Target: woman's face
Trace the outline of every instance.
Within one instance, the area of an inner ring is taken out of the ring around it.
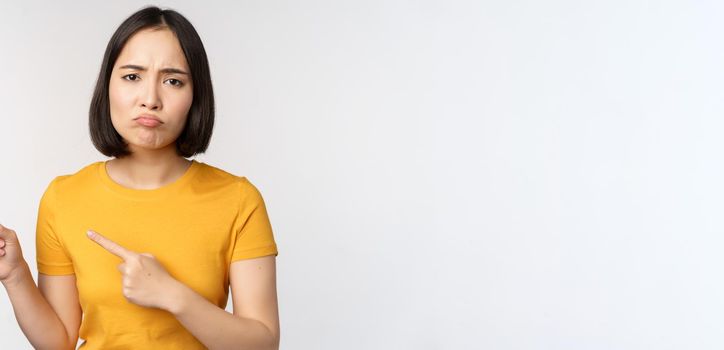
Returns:
[[[144,29],[131,36],[121,51],[116,61],[111,74],[109,88],[110,109],[112,124],[117,131],[129,145],[129,150],[133,152],[139,148],[150,149],[159,149],[173,144],[183,130],[193,98],[193,90],[190,72],[185,56],[175,35],[169,29]],[[158,118],[159,122],[139,117],[145,115],[151,119]]]

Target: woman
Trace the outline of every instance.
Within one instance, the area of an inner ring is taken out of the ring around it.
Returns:
[[[40,201],[36,237],[38,280],[37,288],[13,230],[0,226],[0,278],[7,291],[22,331],[36,349],[74,349],[79,337],[84,340],[81,349],[279,349],[279,329],[275,259],[278,253],[265,205],[259,191],[247,179],[187,158],[206,150],[212,132],[214,117],[213,93],[205,50],[195,28],[179,13],[150,6],[133,14],[121,24],[108,43],[90,109],[90,132],[95,147],[112,160],[92,163],[73,174],[58,176],[49,184]],[[232,291],[233,315],[225,311],[229,285]]]

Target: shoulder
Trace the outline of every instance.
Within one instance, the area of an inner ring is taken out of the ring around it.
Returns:
[[[199,182],[206,182],[207,184],[213,182],[219,182],[227,184],[226,190],[237,198],[240,207],[256,207],[260,205],[265,205],[260,189],[246,176],[235,174],[231,172],[209,164],[201,163],[202,168],[199,172],[200,177]]]
[[[197,176],[201,177],[205,180],[210,181],[217,181],[224,182],[222,181],[234,182],[238,181],[238,176],[232,173],[214,165],[202,162],[196,161],[198,164],[199,170]]]
[[[83,166],[77,170],[71,173],[68,173],[55,176],[49,183],[46,189],[46,193],[52,193],[74,191],[86,185],[90,182],[96,180],[98,170],[104,165],[104,161],[98,161]]]
[[[242,191],[252,191],[257,190],[255,186],[250,181],[247,176],[239,175],[210,164],[199,162],[200,169],[197,175],[200,181],[207,183],[211,182],[224,183],[236,187]]]
[[[74,172],[58,175],[51,179],[47,184],[45,189],[40,196],[40,206],[41,210],[48,208],[57,207],[61,205],[65,199],[79,196],[82,197],[86,194],[82,191],[87,187],[88,182],[93,180],[94,173],[103,162],[94,162],[84,166]]]
[[[259,198],[260,194],[258,189],[247,176],[236,174],[232,172],[210,164],[199,162],[199,169],[195,179],[195,184],[208,190],[221,188],[225,191],[236,196],[240,196],[242,201],[246,198],[250,199]]]

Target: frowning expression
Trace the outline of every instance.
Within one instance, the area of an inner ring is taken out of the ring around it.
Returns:
[[[158,29],[142,29],[129,38],[119,55],[112,70],[109,87],[110,113],[113,126],[129,145],[129,150],[133,151],[139,148],[150,149],[160,149],[173,144],[184,128],[193,99],[193,88],[189,67],[182,49],[176,36],[168,28]]]

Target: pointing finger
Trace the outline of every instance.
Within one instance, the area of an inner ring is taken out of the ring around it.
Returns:
[[[124,261],[131,257],[135,255],[135,253],[123,247],[109,239],[94,231],[88,229],[87,234],[89,238],[113,254],[123,259]]]

